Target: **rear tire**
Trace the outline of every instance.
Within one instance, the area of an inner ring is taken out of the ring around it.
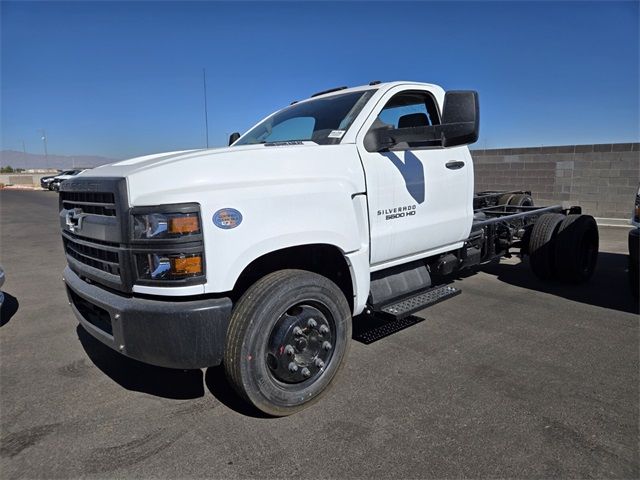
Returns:
[[[555,247],[556,233],[565,216],[561,214],[553,213],[548,213],[540,216],[533,226],[529,240],[528,249],[530,260],[530,265],[533,272],[537,277],[543,280],[548,280],[555,277],[555,268],[556,256]]]
[[[531,196],[526,194],[517,194],[512,196],[508,203],[509,206],[521,206],[530,207],[534,206],[533,200]]]
[[[587,281],[593,275],[597,262],[599,243],[599,236],[596,221],[591,215],[568,215],[562,222],[558,228],[555,251],[557,277],[562,281],[574,283],[581,283]]]
[[[246,291],[237,303],[233,311],[227,336],[224,360],[225,371],[230,382],[239,395],[263,412],[273,416],[286,416],[297,412],[316,402],[330,385],[341,368],[348,349],[352,329],[350,308],[342,291],[329,279],[311,272],[299,270],[281,270],[268,275],[259,280]]]
[[[510,204],[511,199],[515,196],[515,194],[509,193],[501,196],[498,201],[498,205],[500,206],[504,206]]]

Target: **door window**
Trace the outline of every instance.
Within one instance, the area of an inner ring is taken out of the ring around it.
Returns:
[[[440,124],[439,112],[434,98],[429,92],[421,92],[411,91],[400,93],[392,97],[384,107],[372,125],[371,129],[385,128],[392,129],[413,127],[430,126]],[[440,141],[430,142],[414,142],[407,146],[411,147],[440,145]],[[406,144],[397,146],[406,148]]]

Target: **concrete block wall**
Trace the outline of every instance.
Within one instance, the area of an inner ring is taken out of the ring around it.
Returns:
[[[584,212],[597,217],[626,219],[630,217],[636,192],[640,181],[640,143],[579,145],[481,150],[471,150],[474,161],[476,191],[497,190],[531,190],[536,205],[550,205],[565,202],[582,206]]]
[[[49,176],[53,173],[47,173],[45,174],[0,174],[0,184],[9,185],[13,185],[28,186],[32,185],[39,186],[40,184],[40,179],[45,176]]]

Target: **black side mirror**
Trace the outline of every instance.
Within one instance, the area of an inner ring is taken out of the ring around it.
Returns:
[[[440,142],[443,147],[449,147],[470,144],[476,142],[479,136],[479,104],[477,91],[448,91],[445,95],[442,118],[442,123],[438,125],[401,128],[387,128],[375,129],[368,132],[364,140],[365,149],[370,152],[387,150],[400,143]]]
[[[442,141],[443,147],[447,147],[470,144],[476,142],[479,136],[479,103],[477,91],[450,91],[445,94],[443,110],[442,127]]]
[[[241,136],[239,132],[235,132],[231,134],[229,138],[229,142],[228,145],[230,146],[236,141],[241,137],[239,136]]]

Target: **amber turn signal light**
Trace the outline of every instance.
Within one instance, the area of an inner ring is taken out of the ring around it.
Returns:
[[[202,273],[202,258],[198,255],[199,256],[183,257],[175,257],[170,259],[171,263],[171,273],[175,275],[196,275]]]
[[[200,229],[199,224],[199,220],[197,214],[192,216],[177,216],[169,218],[169,225],[168,232],[174,234],[184,234],[197,233]]]

